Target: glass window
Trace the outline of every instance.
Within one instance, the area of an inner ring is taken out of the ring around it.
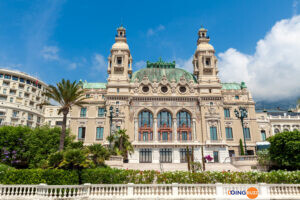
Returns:
[[[280,132],[280,130],[276,128],[274,131],[275,135],[276,134]]]
[[[233,139],[232,128],[230,127],[226,127],[225,130],[226,134],[226,138],[229,139]]]
[[[78,132],[78,139],[84,139],[85,138],[85,134],[86,128],[84,127],[79,127]]]
[[[217,133],[217,128],[215,126],[211,126],[210,129],[210,136],[211,140],[218,140]]]
[[[4,78],[7,79],[11,79],[11,75],[5,75]]]
[[[245,139],[251,139],[250,130],[249,128],[244,128]]]
[[[217,151],[213,151],[213,155],[214,161],[215,163],[219,162],[219,152]]]
[[[14,76],[13,75],[12,80],[18,81],[18,77]]]
[[[172,119],[171,114],[167,111],[161,111],[158,115],[158,125],[159,129],[161,127],[167,126],[165,127],[171,128],[172,126]]]
[[[163,132],[162,135],[162,140],[167,141],[168,141],[168,132]]]
[[[30,86],[31,82],[30,80],[26,80],[26,84],[29,84]]]
[[[188,139],[187,135],[188,135],[186,131],[182,132],[182,140],[187,140]]]
[[[86,98],[90,98],[90,94],[86,94]]]
[[[172,163],[172,150],[170,149],[165,148],[167,149],[160,149],[160,163]]]
[[[104,117],[105,111],[104,113],[105,109],[103,108],[98,108],[98,117]]]
[[[86,117],[87,108],[81,108],[80,115],[80,117]]]
[[[148,141],[148,132],[143,132],[143,141]]]
[[[38,83],[38,88],[41,89],[41,85],[39,84]]]
[[[37,117],[37,123],[40,123],[41,119],[40,117]]]
[[[104,128],[102,127],[97,127],[96,134],[96,140],[103,140],[103,134]]]
[[[19,78],[20,82],[24,82],[23,83],[25,82],[24,78],[20,78],[20,80]]]
[[[5,87],[3,90],[3,94],[6,94],[7,93],[7,89]]]
[[[118,89],[120,88],[117,88],[117,92],[118,94],[120,90]]]
[[[11,116],[16,117],[17,117],[19,112],[20,111],[13,110],[13,115]]]
[[[262,141],[265,141],[266,139],[266,134],[265,130],[261,130],[261,135]]]
[[[118,65],[122,64],[122,57],[117,57],[117,64],[120,64]]]
[[[191,125],[191,117],[189,113],[184,111],[181,111],[177,113],[177,126],[181,127],[186,126],[184,127],[189,127],[190,129]]]
[[[12,104],[13,100],[13,97],[10,97],[10,101]]]
[[[139,152],[139,162],[142,163],[152,163],[152,150],[150,149],[140,149]]]
[[[224,114],[225,118],[229,118],[230,116],[230,111],[227,107],[225,110],[224,108]]]
[[[153,123],[153,116],[151,112],[147,111],[143,111],[139,113],[139,127],[152,127]]]
[[[237,95],[236,94],[235,99],[239,99],[239,96]]]
[[[3,74],[0,74],[0,78],[3,78]]]
[[[180,162],[183,163],[187,163],[188,161],[187,156],[187,152],[188,152],[186,148],[182,149],[180,149]],[[192,155],[192,152],[190,148],[189,150],[189,155],[190,159]]]

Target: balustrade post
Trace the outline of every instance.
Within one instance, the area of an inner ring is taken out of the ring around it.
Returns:
[[[127,196],[131,198],[133,198],[133,189],[134,183],[128,183],[128,191]]]
[[[260,197],[262,199],[270,199],[270,195],[269,188],[266,184],[267,183],[259,183],[259,192],[258,197]]]
[[[172,193],[173,197],[177,197],[178,195],[178,183],[172,183]]]
[[[91,184],[89,183],[85,183],[84,185],[85,187],[85,191],[86,193],[87,194],[83,195],[87,197],[91,195],[91,190],[90,192],[91,186]]]
[[[43,183],[39,184],[37,187],[37,192],[38,190],[37,195],[38,196],[46,196],[47,189],[46,188],[47,184]]]
[[[216,186],[216,200],[220,200],[223,199],[223,184],[221,183],[217,183],[215,184]]]

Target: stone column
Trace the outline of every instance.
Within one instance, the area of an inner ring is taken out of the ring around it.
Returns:
[[[138,141],[138,119],[134,119],[134,140],[137,141]]]
[[[180,163],[180,149],[178,148],[173,148],[173,163]]]
[[[157,118],[154,118],[154,123],[153,121],[154,125],[153,123],[154,128],[153,131],[153,135],[154,141],[158,141],[157,128]]]
[[[174,142],[177,142],[177,120],[175,117],[173,120],[173,137],[172,138]]]
[[[152,155],[153,153],[152,158],[153,158],[152,163],[159,163],[159,149],[157,148],[152,148]]]
[[[193,137],[192,135],[193,139],[192,137],[193,141],[196,141],[197,137],[196,139],[196,120],[194,119],[192,119],[192,129]]]

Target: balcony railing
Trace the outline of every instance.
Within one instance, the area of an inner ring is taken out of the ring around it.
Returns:
[[[84,199],[88,200],[91,199],[154,199],[248,199],[245,192],[245,194],[241,194],[236,198],[228,193],[228,191],[246,191],[251,187],[257,188],[258,194],[257,199],[299,199],[300,193],[300,184],[267,184],[263,183],[257,184],[223,184],[219,183],[213,184],[179,184],[175,183],[169,184],[135,184],[131,183],[125,184],[90,184],[88,183],[83,185],[48,185],[44,184],[36,185],[0,185],[0,199],[28,199],[32,200],[45,199],[67,199],[71,200]]]

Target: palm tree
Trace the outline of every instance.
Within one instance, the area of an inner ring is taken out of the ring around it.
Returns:
[[[46,88],[46,92],[44,93],[48,98],[52,99],[60,104],[60,109],[58,110],[58,114],[63,114],[63,118],[62,129],[60,137],[59,151],[62,151],[64,147],[64,144],[66,132],[66,128],[67,116],[69,112],[71,107],[74,105],[81,107],[85,103],[84,100],[86,99],[84,95],[84,91],[81,89],[81,85],[75,81],[74,82],[70,82],[70,80],[68,80],[62,79],[62,81],[57,83],[56,86],[50,85]],[[43,103],[46,104],[50,104],[48,103]]]
[[[130,154],[134,152],[134,149],[130,141],[129,142],[129,137],[126,133],[127,130],[125,129],[120,129],[112,135],[107,137],[107,140],[111,142],[113,145],[113,153],[118,155],[122,155],[125,161],[128,157],[128,153]]]

